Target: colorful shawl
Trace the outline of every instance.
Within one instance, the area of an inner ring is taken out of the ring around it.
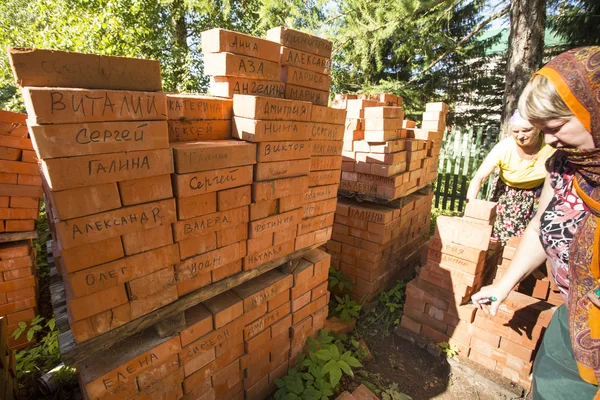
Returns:
[[[562,149],[568,159],[576,168],[574,188],[590,210],[579,226],[570,248],[570,256],[569,267],[570,283],[568,304],[570,337],[580,375],[586,382],[597,385],[600,380],[600,309],[592,304],[587,298],[587,294],[598,287],[600,280],[600,225],[598,221],[600,214],[600,47],[585,47],[568,51],[556,57],[536,74],[544,76],[553,83],[561,97],[575,116],[593,136],[596,149],[586,150]]]

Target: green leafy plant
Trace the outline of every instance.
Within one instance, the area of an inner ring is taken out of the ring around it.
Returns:
[[[340,292],[344,292],[352,289],[353,285],[349,280],[347,276],[342,273],[341,270],[337,270],[331,266],[329,272],[329,284],[328,286],[329,290],[334,290]]]
[[[440,342],[442,343],[438,343],[438,345],[446,356],[447,358],[451,358],[459,354],[459,350],[456,346],[452,345],[447,342]]]
[[[399,324],[403,313],[404,299],[406,284],[402,281],[398,281],[396,285],[389,290],[380,293],[377,304],[369,310],[369,312],[357,321],[357,330],[359,335],[367,339],[381,334],[388,335],[393,327]]]
[[[25,322],[20,322],[18,327],[13,333],[13,338],[18,339],[24,332],[30,341],[39,332],[45,332],[38,344],[26,349],[16,352],[17,369],[17,373],[19,377],[37,370],[47,371],[53,368],[59,363],[60,357],[58,342],[58,333],[55,318],[51,318],[46,323],[44,318],[37,316],[29,323],[29,327]]]
[[[358,318],[361,308],[360,304],[353,300],[351,300],[349,295],[344,295],[344,297],[334,296],[337,302],[337,306],[335,307],[335,311],[339,316],[342,321],[349,323],[354,319]]]
[[[392,382],[389,386],[381,391],[381,396],[382,400],[411,400],[413,398],[401,392],[399,386],[396,382]]]
[[[318,334],[316,339],[308,338],[306,354],[300,354],[296,361],[296,367],[289,370],[287,376],[282,379],[276,379],[276,384],[279,389],[275,394],[275,399],[290,400],[300,399],[305,400],[325,400],[333,395],[333,391],[340,381],[343,375],[354,376],[353,368],[359,368],[361,364],[348,347],[354,345],[333,336],[326,330],[321,330]]]

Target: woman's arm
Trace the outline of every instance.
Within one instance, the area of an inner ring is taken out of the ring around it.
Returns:
[[[498,283],[484,287],[477,293],[472,296],[473,304],[487,313],[495,315],[502,301],[504,301],[514,286],[540,266],[546,259],[546,254],[539,239],[540,227],[540,219],[542,214],[546,209],[554,194],[553,189],[550,184],[550,179],[547,178],[544,184],[536,215],[529,223],[520,242],[519,246],[507,271]],[[497,301],[487,304],[479,304],[478,300],[485,298],[490,298],[493,296],[497,297]]]
[[[496,167],[496,161],[489,156],[485,158],[485,159],[470,182],[467,192],[467,200],[472,200],[477,199],[477,196],[481,188],[483,181],[493,172]]]

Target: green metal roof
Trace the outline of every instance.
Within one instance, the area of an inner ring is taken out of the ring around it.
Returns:
[[[510,30],[509,28],[498,28],[496,29],[490,29],[486,31],[478,37],[478,41],[483,41],[499,34],[500,36],[498,40],[486,50],[486,55],[500,54],[506,52],[508,45],[508,41]],[[565,45],[566,41],[560,36],[556,34],[547,28],[545,31],[544,39],[546,48],[561,45]]]

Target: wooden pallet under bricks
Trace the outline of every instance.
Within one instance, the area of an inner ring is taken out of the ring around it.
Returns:
[[[324,107],[329,93],[331,42],[280,27],[263,39],[224,30],[205,31],[205,55],[212,59],[205,72],[214,75],[211,93],[230,98],[162,93],[159,66],[155,61],[38,50],[11,50],[14,76],[25,94],[30,126],[41,168],[49,222],[54,239],[48,246],[53,266],[52,301],[59,330],[59,345],[64,363],[77,365],[85,398],[235,398],[263,399],[274,390],[274,378],[283,376],[307,339],[324,326],[329,298],[327,283],[330,255],[316,248],[325,244],[331,235],[340,171],[344,111]],[[37,70],[41,61],[82,65],[66,74]],[[281,97],[274,91],[240,90],[244,85],[256,88],[267,83],[283,88]]]
[[[498,242],[490,241],[495,212],[495,203],[477,200],[467,202],[464,218],[438,216],[435,235],[430,239],[426,266],[422,268],[418,277],[407,284],[405,312],[400,324],[403,328],[424,335],[436,343],[447,342],[459,349],[459,356],[467,358],[509,379],[527,389],[531,387],[530,375],[533,361],[544,331],[557,307],[549,303],[513,290],[494,318],[479,311],[471,304],[467,304],[471,295],[484,285],[491,284],[503,271],[496,268],[502,256]],[[505,251],[506,257],[512,257],[515,241],[511,241]]]

